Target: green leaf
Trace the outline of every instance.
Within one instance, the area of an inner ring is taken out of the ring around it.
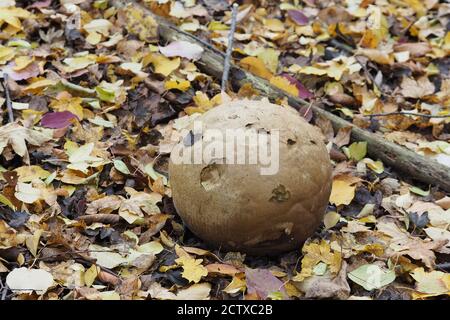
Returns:
[[[57,176],[57,172],[55,171],[49,175],[45,180],[46,181],[44,181],[46,185],[50,185],[51,181],[52,183],[53,181],[56,177]]]
[[[354,270],[348,274],[349,279],[361,286],[368,291],[375,289],[379,289],[391,283],[395,280],[396,276],[394,271],[390,270],[386,271],[381,269],[379,266],[371,264],[365,264]]]
[[[346,154],[349,158],[359,162],[361,160],[366,156],[367,152],[367,142],[363,141],[361,142],[355,142],[351,144],[347,149],[346,151],[344,148],[344,152],[347,151]]]
[[[121,160],[117,159],[113,161],[113,162],[115,169],[116,169],[120,172],[127,175],[131,174],[128,168],[124,162]]]
[[[0,202],[6,205],[12,209],[12,210],[16,210],[16,208],[9,199],[4,196],[5,195],[0,194]]]
[[[277,292],[270,292],[267,297],[272,300],[283,300],[283,293],[279,291],[275,291]]]
[[[157,180],[160,176],[162,178],[163,182],[163,183],[166,187],[168,185],[168,181],[167,177],[155,171],[153,167],[153,163],[148,163],[144,168],[145,173],[147,173],[153,180]]]
[[[107,8],[108,4],[108,0],[98,0],[94,2],[93,7],[98,9],[105,10]]]
[[[93,119],[88,119],[89,121],[90,122],[97,125],[108,128],[113,128],[114,126],[114,124],[113,123],[102,118],[98,116],[97,116]]]
[[[319,262],[313,269],[313,273],[316,275],[321,276],[325,274],[327,269],[327,264],[323,262]]]
[[[412,192],[421,196],[428,196],[430,194],[430,190],[425,191],[417,187],[411,187],[408,189]]]
[[[103,101],[110,102],[114,102],[115,98],[115,92],[101,87],[100,86],[96,86],[95,89],[97,93],[98,98]]]

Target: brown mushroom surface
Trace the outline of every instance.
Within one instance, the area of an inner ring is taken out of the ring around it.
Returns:
[[[175,207],[184,222],[193,233],[212,245],[228,250],[234,250],[261,255],[271,255],[296,248],[313,234],[322,221],[331,190],[331,166],[329,156],[321,134],[318,129],[306,122],[295,110],[263,101],[238,100],[223,104],[208,111],[195,120],[201,122],[202,129],[201,133],[196,133],[195,125],[191,125],[189,134],[172,152],[169,167],[170,180]],[[233,157],[242,153],[242,147],[246,150],[244,164],[236,164],[236,158],[232,162],[224,146],[223,153],[217,152],[208,158],[202,157],[200,163],[194,155],[195,150],[211,150],[211,141],[218,141],[217,132],[226,137],[227,129],[236,130],[247,133],[256,132],[269,139],[253,141],[247,139],[244,144],[231,144]],[[254,157],[263,146],[270,150],[272,146],[276,147],[270,155],[272,167],[276,167],[275,162],[278,158],[278,170],[268,170],[263,174],[263,168],[269,169],[268,162],[254,161]],[[209,131],[215,132],[216,140],[207,140]],[[180,161],[180,155],[184,155],[190,161]]]

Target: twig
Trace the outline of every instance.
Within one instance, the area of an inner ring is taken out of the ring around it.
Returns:
[[[12,101],[11,101],[9,89],[7,81],[8,81],[8,75],[9,74],[5,73],[3,75],[3,80],[2,85],[5,92],[6,102],[7,109],[10,123],[14,122],[14,119],[12,107]]]
[[[236,25],[238,4],[234,3],[232,7],[232,11],[231,26],[230,31],[228,35],[228,44],[225,58],[223,74],[221,86],[221,92],[225,92],[227,85],[229,76],[230,64],[231,57],[233,48],[234,32],[235,34]]]
[[[178,100],[177,99],[176,95],[172,92],[168,91],[161,87],[159,87],[149,79],[147,77],[144,81],[145,86],[153,92],[154,92],[160,95],[165,99],[170,102],[174,103]]]
[[[399,111],[400,112],[395,112],[385,113],[375,114],[365,115],[365,117],[371,117],[369,118],[376,117],[381,117],[395,115],[405,115],[418,116],[426,118],[450,118],[450,115],[431,115],[418,113],[414,113]]]
[[[8,290],[8,286],[5,282],[4,286],[2,282],[2,294],[0,300],[4,301],[5,299],[6,301],[6,297]]]
[[[439,269],[446,271],[450,270],[450,262],[446,262],[438,264],[437,263],[436,268]]]
[[[338,41],[337,39],[331,39],[330,42],[331,45],[352,54],[354,53],[354,49],[351,46]]]
[[[307,115],[311,109],[312,105],[312,101],[308,106],[306,110],[303,115],[303,116],[305,119]]]

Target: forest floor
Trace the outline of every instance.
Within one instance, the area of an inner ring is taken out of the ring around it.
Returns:
[[[450,295],[450,197],[442,189],[405,177],[375,158],[367,157],[367,142],[350,140],[350,127],[334,131],[330,121],[316,118],[310,113],[302,115],[322,130],[333,164],[332,192],[323,223],[302,248],[276,257],[257,257],[211,249],[184,227],[173,205],[167,169],[168,156],[192,114],[204,112],[222,103],[220,80],[200,71],[197,63],[204,50],[197,45],[177,42],[165,43],[159,38],[157,21],[132,5],[117,8],[113,0],[50,0],[36,1],[4,0],[0,4],[0,104],[2,108],[0,134],[0,299],[292,299],[315,298],[357,299],[440,299]],[[260,1],[240,1],[233,55],[233,62],[290,94],[311,102],[321,101],[326,109],[357,125],[430,159],[450,167],[450,19],[450,4],[436,0]],[[231,5],[226,0],[141,0],[154,13],[225,52],[230,25]],[[260,94],[249,85],[226,93],[232,98],[257,98]],[[286,98],[274,102],[286,106]]]

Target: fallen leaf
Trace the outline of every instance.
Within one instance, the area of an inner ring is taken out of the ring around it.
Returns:
[[[385,270],[381,269],[378,265],[372,264],[366,264],[359,267],[348,274],[349,279],[363,287],[365,290],[370,291],[374,289],[379,289],[393,282],[396,278],[394,270]]]
[[[268,298],[271,294],[279,292],[281,293],[283,300],[288,298],[283,282],[276,278],[272,274],[269,270],[265,269],[254,269],[246,268],[245,270],[247,289],[250,294],[256,294],[264,300]]]
[[[450,280],[450,274],[438,271],[425,272],[423,268],[416,268],[410,273],[412,277],[416,280],[416,290],[421,293],[427,294],[427,296],[435,296],[443,294],[450,294],[450,290],[449,286]]]
[[[329,229],[334,227],[339,221],[341,217],[339,214],[333,211],[329,211],[331,212],[326,213],[324,217],[324,224],[326,229]]]
[[[354,186],[352,181],[345,180],[339,177],[333,179],[332,188],[330,196],[330,203],[337,206],[342,205],[349,205],[355,196],[355,192],[356,186]]]
[[[178,58],[170,59],[162,55],[153,53],[148,54],[145,58],[144,56],[143,63],[144,67],[150,63],[152,64],[155,70],[155,72],[163,75],[167,77],[169,75],[174,71],[179,68],[181,62],[180,58]]]
[[[55,112],[47,113],[42,117],[41,122],[42,126],[48,128],[57,129],[64,128],[70,125],[71,124],[73,119],[78,119],[78,117],[74,114],[69,111],[64,111],[60,112]]]
[[[192,60],[196,60],[200,59],[204,50],[201,46],[190,42],[184,41],[175,41],[164,47],[159,47],[160,52],[167,57],[181,57],[186,58]]]
[[[434,93],[435,89],[434,85],[429,81],[428,77],[423,76],[416,80],[408,77],[404,77],[400,85],[401,87],[401,92],[403,96],[410,98],[421,98],[425,96],[430,95]]]
[[[13,269],[7,276],[6,279],[6,284],[8,285],[9,289],[16,293],[22,294],[23,293],[31,293],[34,291],[40,295],[44,294],[48,289],[54,285],[53,276],[48,272],[44,270],[40,269],[28,269],[24,267]]]
[[[347,273],[347,265],[345,261],[343,261],[341,269],[337,275],[332,275],[328,272],[322,276],[314,275],[306,279],[301,282],[296,282],[295,285],[300,291],[304,292],[305,298],[309,299],[313,298],[326,299],[334,298],[341,299],[345,299],[349,296],[350,292],[350,287],[346,279]]]
[[[241,59],[239,63],[241,67],[256,75],[265,79],[270,80],[273,76],[273,75],[266,67],[261,59],[254,57],[248,57]]]
[[[296,23],[297,24],[303,26],[303,25],[307,25],[309,21],[308,17],[301,11],[299,10],[288,10],[287,13],[290,19]]]
[[[190,282],[198,283],[201,279],[203,277],[207,276],[208,274],[208,270],[202,265],[201,264],[203,260],[204,259],[197,259],[191,258],[187,256],[183,256],[175,260],[176,263],[182,266],[183,269],[182,276]]]
[[[358,161],[362,160],[366,155],[367,153],[367,143],[366,141],[362,141],[360,142],[356,142],[352,143],[349,147],[344,149],[344,153],[351,159]]]
[[[26,128],[16,123],[10,123],[5,125],[0,128],[0,155],[6,146],[10,145],[17,155],[23,157],[25,163],[29,164],[29,158],[28,151],[25,141],[32,145],[39,146],[53,138],[53,131],[49,129],[45,129],[39,130]]]

